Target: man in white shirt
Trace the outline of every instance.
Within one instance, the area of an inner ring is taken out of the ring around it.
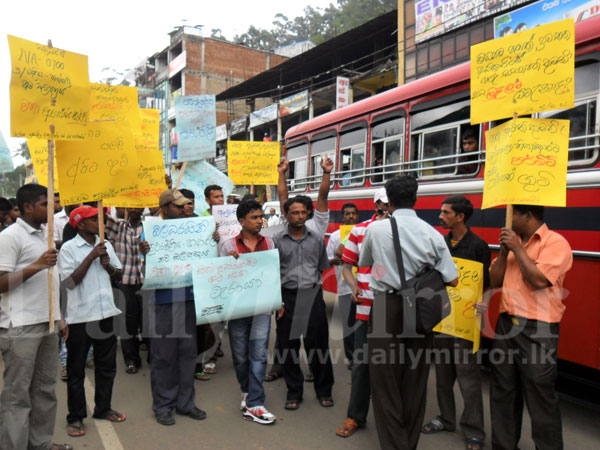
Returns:
[[[337,283],[338,302],[342,320],[344,349],[345,355],[348,362],[348,368],[351,369],[353,364],[354,342],[353,328],[355,323],[356,307],[352,300],[352,290],[342,277],[342,261],[341,256],[338,256],[338,250],[341,244],[341,230],[339,229],[330,235],[329,241],[326,250],[330,265],[334,266],[336,275]],[[358,220],[358,209],[356,205],[352,203],[347,203],[342,206],[342,221],[344,225],[355,225]]]
[[[17,201],[21,214],[15,224],[0,234],[0,292],[2,296],[2,305],[0,315],[0,349],[4,361],[3,390],[0,399],[0,449],[5,450],[39,449],[68,450],[71,446],[52,443],[57,405],[55,391],[58,360],[56,354],[58,343],[58,335],[49,332],[48,268],[57,265],[57,250],[48,250],[48,239],[46,228],[41,226],[47,222],[47,188],[36,184],[26,184],[17,191]],[[54,269],[54,318],[60,318],[59,301],[59,284],[58,271]]]
[[[81,206],[71,212],[69,220],[70,225],[77,230],[77,236],[64,244],[61,249],[59,263],[62,285],[66,290],[66,321],[69,326],[70,337],[67,341],[67,398],[68,402],[67,433],[71,436],[83,436],[86,432],[83,421],[87,414],[84,385],[86,358],[91,344],[94,346],[95,380],[95,405],[93,417],[97,419],[104,419],[114,422],[123,422],[126,416],[113,410],[111,406],[113,384],[116,373],[116,362],[117,340],[113,330],[113,317],[122,313],[114,304],[111,280],[118,282],[121,277],[121,264],[116,255],[110,242],[100,242],[98,235],[98,209],[88,206]]]
[[[276,212],[275,208],[270,208],[269,216],[267,220],[267,227],[270,227],[281,224],[281,218],[276,213]]]

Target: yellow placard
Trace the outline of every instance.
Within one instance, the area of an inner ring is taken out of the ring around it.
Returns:
[[[153,151],[159,148],[159,129],[160,125],[159,114],[159,110],[155,109],[139,109],[139,111],[141,126],[140,133],[134,133],[136,149],[141,150]]]
[[[136,185],[135,189],[124,193],[116,197],[104,199],[104,204],[108,206],[137,208],[149,208],[158,207],[160,194],[167,189],[165,175],[164,154],[161,150],[143,151],[137,150],[138,167]]]
[[[141,128],[137,87],[121,86],[113,86],[97,83],[91,83],[91,90],[90,121],[105,121],[112,120],[125,121],[129,123],[132,129],[136,130]]]
[[[135,189],[137,179],[138,163],[133,138],[128,123],[124,121],[115,121],[111,122],[89,122],[88,127],[88,136],[84,142],[56,141],[56,157],[59,177],[61,181],[60,190],[61,202],[66,205],[115,197],[125,192]]]
[[[344,243],[342,242],[347,238],[351,231],[354,227],[354,225],[342,225],[339,227],[340,233],[340,242]],[[358,271],[358,267],[354,266],[351,268],[355,278],[356,278]],[[342,278],[345,279],[344,274],[342,271]]]
[[[228,141],[227,149],[228,169],[229,178],[237,185],[246,185],[250,184],[261,185],[276,185],[278,182],[278,177],[277,166],[280,160],[280,144],[276,142]]]
[[[27,142],[37,180],[39,184],[46,186],[48,182],[48,140],[37,138],[28,138]],[[56,155],[55,153],[54,172],[54,186],[55,192],[60,192],[56,160]]]
[[[471,124],[522,115],[543,111],[574,107],[574,92],[575,32],[573,19],[568,19],[536,27],[526,31],[481,43],[471,47]]]
[[[90,85],[88,71],[88,57],[56,48],[51,48],[47,46],[9,35],[8,40],[12,65],[12,70],[10,87],[11,135],[15,137],[36,137],[44,139],[81,140],[85,138],[90,105]],[[55,128],[51,133],[51,126]]]
[[[481,325],[481,316],[477,314],[474,305],[481,300],[483,292],[483,264],[475,261],[459,258],[453,258],[458,270],[458,285],[455,287],[447,287],[448,292],[451,303],[451,314],[432,330],[464,339],[473,342],[473,353],[477,352],[480,345]]]
[[[570,122],[566,120],[548,119],[514,119],[486,132],[486,160],[482,209],[508,204],[524,204],[548,206],[566,206],[566,184]]]
[[[340,225],[339,229],[340,231],[340,242],[343,242],[350,233],[351,231],[354,227],[354,225]]]

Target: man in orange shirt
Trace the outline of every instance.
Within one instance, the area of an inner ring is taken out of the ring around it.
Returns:
[[[514,205],[512,230],[504,228],[500,237],[501,251],[490,270],[491,287],[502,288],[499,318],[496,327],[493,348],[490,354],[493,373],[491,392],[492,447],[496,450],[515,450],[520,438],[524,398],[530,413],[532,426],[532,435],[536,448],[543,450],[563,448],[561,419],[555,384],[557,373],[557,353],[559,334],[559,326],[565,307],[562,301],[566,294],[562,289],[566,273],[572,267],[572,253],[568,242],[560,235],[549,230],[543,219],[544,206]]]

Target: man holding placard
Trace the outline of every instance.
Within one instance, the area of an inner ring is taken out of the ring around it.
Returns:
[[[261,314],[229,321],[228,327],[233,360],[237,378],[242,391],[242,399],[240,407],[244,419],[262,424],[270,424],[276,421],[276,417],[265,408],[265,394],[263,383],[266,372],[271,318],[271,314]],[[219,246],[219,256],[232,256],[237,259],[240,254],[269,250],[274,248],[273,242],[269,237],[265,237],[260,234],[262,227],[262,207],[256,200],[242,201],[236,211],[236,215],[242,227],[241,232],[235,237],[222,242]],[[283,314],[283,307],[279,314],[279,319]]]
[[[563,449],[562,428],[558,397],[555,388],[557,373],[557,353],[559,337],[559,324],[565,309],[563,300],[567,294],[563,289],[564,279],[573,262],[572,251],[566,239],[557,233],[549,230],[544,221],[544,206],[513,205],[512,229],[503,228],[500,238],[501,249],[490,270],[491,287],[502,289],[500,311],[490,358],[492,362],[493,377],[490,393],[492,428],[492,445],[494,449],[515,449],[520,438],[523,404],[525,398],[531,419],[532,436],[537,449]]]
[[[173,408],[177,414],[184,415],[196,420],[206,419],[206,413],[195,406],[194,370],[197,356],[196,343],[196,318],[192,285],[183,288],[159,289],[154,290],[154,304],[150,306],[150,344],[151,384],[153,400],[153,409],[158,423],[166,426],[175,425]],[[163,220],[185,218],[184,206],[190,201],[177,190],[169,189],[160,194],[159,203]],[[151,249],[146,240],[140,244],[140,249],[145,256]]]
[[[426,434],[432,434],[443,430],[454,431],[456,427],[455,405],[453,388],[457,378],[464,401],[464,408],[460,423],[469,450],[481,450],[485,438],[480,367],[477,360],[477,354],[473,352],[473,342],[441,333],[435,335],[434,346],[439,352],[439,360],[436,360],[436,389],[440,415],[424,426],[421,431]],[[489,267],[491,259],[491,253],[486,242],[473,233],[466,224],[473,212],[473,205],[466,197],[459,195],[446,198],[442,203],[440,218],[443,228],[451,230],[444,238],[452,256],[483,263],[483,289],[489,285]],[[479,328],[473,331],[479,333]]]
[[[56,265],[58,254],[57,250],[48,250],[47,233],[43,225],[47,220],[47,188],[36,184],[26,184],[17,191],[17,200],[21,214],[14,225],[0,234],[0,292],[2,296],[2,313],[0,317],[0,349],[4,361],[3,390],[0,399],[0,445],[3,450],[20,450],[28,448],[50,448],[58,450],[68,450],[71,446],[51,444],[54,432],[57,402],[55,393],[58,339],[56,333],[49,333],[48,315],[48,268]],[[59,282],[58,271],[54,270],[55,299],[59,297]],[[60,318],[59,303],[55,302],[54,317]]]

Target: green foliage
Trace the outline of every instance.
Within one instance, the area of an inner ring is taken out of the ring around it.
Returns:
[[[320,44],[336,36],[360,25],[378,16],[397,8],[397,0],[337,0],[337,7],[331,3],[327,8],[314,8],[308,5],[304,10],[304,15],[291,19],[280,13],[275,16],[272,30],[260,29],[251,25],[246,33],[234,36],[234,42],[253,48],[267,51],[279,46],[301,41],[308,40]]]
[[[25,165],[21,165],[16,168],[11,172],[0,174],[1,186],[0,192],[0,196],[7,198],[15,197],[17,190],[23,185],[26,176],[26,172]]]

